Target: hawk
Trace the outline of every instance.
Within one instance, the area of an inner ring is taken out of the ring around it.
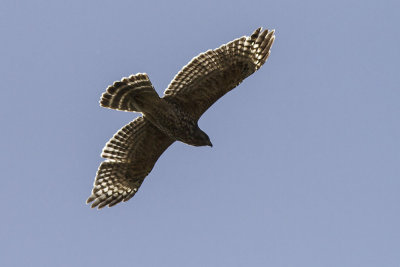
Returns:
[[[270,31],[259,28],[250,35],[236,39],[213,50],[209,50],[193,58],[174,78],[165,91],[162,99],[158,95],[148,77],[146,73],[139,73],[115,82],[103,94],[100,101],[102,107],[124,111],[139,112],[143,115],[135,119],[117,132],[104,147],[101,156],[106,159],[98,168],[91,196],[87,199],[87,203],[92,202],[91,207],[102,208],[107,205],[111,207],[122,201],[127,201],[135,195],[145,178],[150,172],[161,154],[175,141],[180,141],[193,146],[213,146],[208,135],[199,128],[198,121],[202,114],[221,97],[241,83],[244,79],[260,68],[266,61],[270,53],[270,49],[275,39],[274,30]]]

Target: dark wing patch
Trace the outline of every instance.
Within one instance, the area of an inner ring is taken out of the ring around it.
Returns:
[[[161,155],[174,141],[161,132],[143,117],[139,117],[125,126],[116,133],[105,146],[102,153],[102,157],[108,159],[100,164],[95,180],[92,195],[88,198],[87,203],[93,202],[91,206],[93,208],[97,206],[101,208],[107,205],[110,207],[120,202],[129,200],[138,190],[144,179],[151,171],[155,163]]]
[[[274,31],[263,30],[262,32],[260,27],[250,37],[244,36],[228,43],[216,49],[207,51],[197,56],[178,73],[165,91],[164,99],[170,102],[180,106],[187,112],[197,119],[214,103],[221,97],[241,83],[247,77],[260,68],[266,61],[270,53],[270,49],[275,38]]]

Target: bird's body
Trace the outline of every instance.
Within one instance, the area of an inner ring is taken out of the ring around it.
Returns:
[[[86,202],[92,202],[92,207],[112,206],[122,201],[127,201],[135,194],[145,178],[150,172],[160,155],[175,141],[180,141],[193,146],[213,146],[207,134],[198,127],[198,121],[200,117],[215,101],[234,88],[263,65],[268,58],[274,38],[274,31],[263,30],[259,28],[252,35],[239,38],[214,50],[210,50],[197,56],[177,74],[161,99],[154,89],[147,75],[143,73],[136,74],[115,83],[107,88],[100,101],[101,106],[108,108],[133,112],[141,112],[143,116],[137,118],[117,132],[104,148],[101,156],[107,159],[100,164],[94,184],[92,194]]]
[[[147,119],[162,132],[174,140],[183,142],[184,143],[195,146],[210,145],[209,141],[199,134],[202,130],[198,126],[197,120],[180,108],[164,99],[160,98],[153,107],[153,110],[143,113],[145,118]]]

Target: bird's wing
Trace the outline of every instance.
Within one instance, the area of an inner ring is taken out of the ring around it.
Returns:
[[[127,201],[137,192],[145,177],[149,174],[158,158],[174,141],[164,134],[143,117],[139,117],[122,128],[111,138],[104,148],[101,156],[108,159],[101,163],[98,170],[91,196],[88,198],[87,203],[93,202],[91,206],[101,208],[107,205],[110,207],[122,201]]]
[[[274,31],[262,30],[259,28],[250,36],[244,36],[228,43],[216,49],[207,51],[192,59],[174,78],[164,93],[164,99],[181,107],[187,112],[197,119],[214,103],[221,97],[241,83],[247,77],[260,68],[266,61],[270,53],[270,49],[275,38]]]

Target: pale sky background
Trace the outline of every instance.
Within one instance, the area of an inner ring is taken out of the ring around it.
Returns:
[[[1,137],[1,175],[0,266],[218,266],[331,267],[363,266],[400,267],[400,24],[400,1],[200,1],[2,1],[0,5],[0,73],[2,103],[0,107]],[[90,193],[103,146],[114,133],[138,115],[105,109],[98,106],[99,97],[110,83],[132,73],[146,72],[160,95],[177,72],[197,54],[253,32],[259,26],[276,30],[276,39],[269,60],[262,68],[212,107],[199,121],[199,125],[210,137],[215,147],[194,148],[177,142],[163,154],[135,197],[128,202],[98,211],[84,204]]]

